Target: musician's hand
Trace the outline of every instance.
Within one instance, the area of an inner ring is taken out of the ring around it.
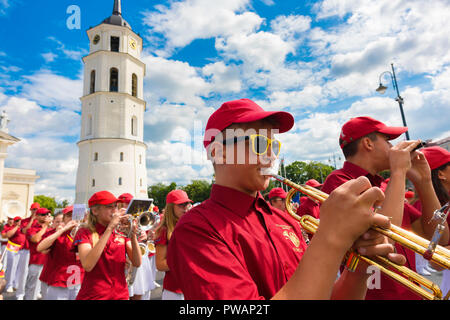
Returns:
[[[412,156],[413,156],[411,161],[412,165],[408,171],[406,177],[415,185],[427,180],[431,180],[431,170],[429,165],[423,153],[419,151],[415,151]]]
[[[76,226],[77,224],[78,226],[78,221],[73,220],[69,221],[64,227],[63,225],[63,230],[64,232],[69,230]]]
[[[390,171],[404,170],[404,172],[411,168],[411,153],[414,148],[420,143],[420,140],[415,140],[413,141],[402,141],[390,149],[389,150],[389,155]]]
[[[387,237],[374,230],[369,230],[356,240],[352,248],[362,255],[370,257],[378,255],[383,256],[395,263],[402,265],[406,263],[406,258],[402,255],[396,253],[394,245],[390,243]]]
[[[112,215],[112,217],[110,222],[107,227],[111,229],[111,231],[115,229],[124,219],[122,219],[126,216],[124,216],[124,212],[121,210],[116,210]]]
[[[378,225],[383,228],[390,225],[388,217],[373,212],[372,208],[384,200],[384,195],[380,188],[372,187],[369,181],[366,177],[359,177],[359,178],[348,181],[337,188],[332,192],[326,201],[324,201],[321,207],[321,221],[317,234],[322,233],[324,237],[327,237],[329,243],[341,249],[348,250],[360,236],[374,225]]]

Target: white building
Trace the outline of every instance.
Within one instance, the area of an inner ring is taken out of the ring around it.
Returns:
[[[81,132],[80,140],[77,144],[79,148],[79,161],[77,174],[75,203],[86,203],[92,194],[98,191],[107,190],[118,196],[123,193],[130,193],[138,198],[147,198],[146,145],[143,140],[144,134],[143,118],[147,103],[143,100],[143,84],[145,73],[145,65],[140,59],[142,48],[142,38],[132,30],[131,26],[121,17],[121,0],[115,0],[113,14],[95,27],[86,30],[90,43],[90,53],[83,58],[84,66],[84,85],[82,101],[82,109]]]

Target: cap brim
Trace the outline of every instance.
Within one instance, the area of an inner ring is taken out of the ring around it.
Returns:
[[[181,200],[177,200],[172,203],[176,204],[180,204],[188,202],[191,202],[192,204],[193,201],[189,199],[179,199]]]
[[[386,135],[389,136],[390,140],[396,139],[398,137],[402,134],[406,132],[409,129],[406,127],[385,127],[385,128],[378,130],[378,132]]]
[[[272,112],[268,111],[261,112],[255,112],[240,118],[233,123],[241,123],[252,122],[270,118],[274,119],[278,123],[277,128],[280,134],[288,131],[293,127],[295,121],[293,117],[290,113],[282,111],[276,111]]]

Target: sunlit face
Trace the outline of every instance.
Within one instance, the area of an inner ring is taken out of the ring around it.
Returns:
[[[37,214],[36,216],[36,220],[37,220],[39,224],[43,224],[45,222],[46,218],[50,216],[50,213],[46,213],[48,214]]]
[[[125,208],[127,208],[129,204],[127,203],[119,202],[118,201],[117,206],[119,210],[123,208],[127,209]]]
[[[450,165],[447,165],[443,170],[439,170],[438,175],[438,177],[443,185],[447,192],[450,192]]]
[[[185,203],[179,204],[175,204],[174,207],[174,212],[175,216],[179,219],[183,214],[192,208],[192,204],[191,202],[187,202]]]
[[[272,166],[277,157],[272,151],[271,146],[267,148],[267,151],[261,155],[255,154],[251,140],[246,139],[224,147],[223,164],[216,164],[216,175],[223,177],[226,181],[226,185],[231,186],[236,189],[249,194],[253,194],[258,191],[264,190],[268,187],[270,180],[270,176],[262,176],[260,170]],[[230,128],[235,130],[237,137],[250,133],[263,135],[270,139],[275,139],[275,134],[278,134],[278,129],[274,129],[274,126],[265,121],[256,121],[254,122],[231,126]],[[227,140],[233,137],[225,136]],[[229,160],[234,156],[234,161]],[[240,129],[244,133],[239,133]],[[233,148],[231,151],[229,148]]]
[[[280,197],[275,197],[270,200],[272,206],[282,211],[284,211],[286,210],[285,199],[284,199]]]
[[[54,218],[52,223],[52,227],[55,228],[56,228],[61,225],[64,226],[64,221],[63,216],[64,215],[60,214],[55,217]]]
[[[392,145],[388,136],[380,133],[377,133],[377,140],[373,141],[375,153],[374,151],[372,160],[376,162],[378,172],[389,169],[390,165],[389,158],[389,151],[392,147]]]
[[[66,224],[72,220],[72,212],[70,212],[63,215],[63,223]]]
[[[113,204],[103,205],[98,205],[93,207],[92,210],[92,214],[96,217],[98,222],[103,225],[108,225],[111,221],[113,217],[113,214],[117,212],[118,211],[117,207],[117,203],[111,203]]]

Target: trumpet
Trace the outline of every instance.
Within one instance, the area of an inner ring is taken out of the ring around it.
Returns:
[[[137,222],[138,230],[138,235],[142,231],[146,232],[154,229],[158,226],[160,219],[159,215],[157,213],[150,211],[146,211],[144,212],[138,213],[134,215],[128,214],[130,215],[125,216],[126,220],[125,222],[121,222],[116,228],[116,232],[120,235],[125,237],[130,238],[132,229],[132,226],[135,220]]]
[[[404,266],[396,264],[386,258],[379,256],[371,258],[361,255],[350,249],[344,258],[344,263],[351,272],[355,270],[360,260],[377,267],[386,275],[420,296],[425,299],[434,300],[448,300],[450,292],[443,299],[441,289],[433,282]],[[450,269],[450,250],[436,244],[436,242],[431,242],[399,227],[392,225],[388,230],[377,226],[371,228],[404,246],[422,255],[425,255],[428,260],[437,264],[447,269]],[[301,226],[307,231],[313,234],[316,232],[319,226],[319,220],[307,215],[301,217],[296,214],[291,205],[291,200],[296,192],[300,192],[320,203],[324,202],[328,198],[328,194],[312,187],[307,185],[299,185],[277,174],[269,173],[272,177],[292,188],[288,193],[286,199],[286,206],[287,210],[292,217],[300,222]],[[435,215],[442,216],[442,212],[447,210],[448,215],[448,205],[440,209]]]

